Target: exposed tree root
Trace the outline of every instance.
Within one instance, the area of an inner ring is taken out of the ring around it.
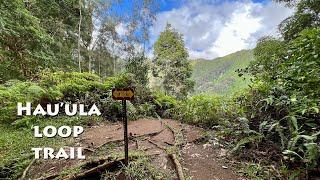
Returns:
[[[182,167],[180,163],[175,154],[169,154],[169,156],[173,161],[175,165],[176,171],[177,171],[179,180],[185,180],[183,173]]]
[[[173,146],[175,144],[170,142],[165,141],[164,143],[169,144],[167,145]]]
[[[52,180],[58,177],[60,175],[58,174],[52,174],[50,175],[45,177],[41,177],[34,180]]]
[[[24,180],[25,179],[28,172],[30,168],[34,163],[34,162],[37,160],[33,159],[26,168],[23,173],[21,177],[20,176],[20,180]]]
[[[123,141],[123,139],[115,139],[117,140],[108,141],[102,144],[95,148],[94,147],[94,151],[101,148],[102,147],[108,144],[113,143],[118,143]]]
[[[81,165],[82,168],[84,168],[88,169],[94,167],[95,167],[104,163],[108,161],[112,161],[112,158],[108,156],[109,157],[99,158],[101,159],[92,160],[88,162],[86,162],[82,164]]]
[[[138,135],[134,135],[130,137],[129,136],[129,140],[132,140],[136,138],[147,137],[152,137],[157,135],[161,133],[162,132],[163,132],[164,129],[159,130],[161,131],[156,131],[156,132],[149,133]],[[118,143],[123,141],[123,139],[117,139],[115,140],[109,141],[102,144],[95,148],[95,149],[99,149],[107,144],[112,143]]]
[[[178,131],[174,128],[167,124],[166,126],[172,133],[174,137],[174,146],[175,146],[179,147],[185,143],[183,139],[182,130],[182,129]],[[168,143],[167,141],[166,143]]]
[[[110,158],[112,157],[104,157],[106,158],[102,158],[95,160],[90,161],[85,163],[80,166],[83,167],[87,167],[94,166],[93,168],[99,167],[98,166],[103,164],[112,159]],[[56,178],[61,174],[59,173],[55,174],[52,174],[48,176],[44,177],[41,177],[35,180],[51,180]],[[71,178],[71,174],[70,176],[67,176],[66,179]]]
[[[131,139],[145,137],[152,137],[157,135],[164,131],[164,129],[162,129],[160,130],[155,132],[149,133],[138,135],[134,135],[129,138]]]
[[[182,167],[179,161],[176,156],[176,154],[172,153],[174,154],[168,154],[168,155],[172,160],[175,165],[175,168],[177,172],[179,180],[185,180],[183,173]],[[165,151],[165,148],[157,143],[149,139],[148,142],[149,142],[159,148]]]
[[[177,131],[177,130],[172,127],[168,125],[167,124],[167,128],[173,133],[174,139],[174,146],[177,147],[181,146],[184,143],[183,138],[182,130],[178,132]],[[175,166],[176,172],[177,170],[178,178],[180,180],[185,180],[183,173],[182,167],[175,153],[172,153],[168,155],[172,160]]]
[[[110,162],[106,162],[93,168],[81,173],[75,174],[72,175],[64,179],[72,180],[76,180],[85,179],[87,177],[88,177],[92,176],[96,174],[100,174],[104,173],[107,169],[118,168],[123,164],[124,160],[124,158]]]
[[[85,148],[82,149],[87,151],[91,152],[94,152],[94,150],[90,148],[85,147]]]
[[[106,170],[110,170],[113,171],[121,168],[122,167],[124,162],[124,158],[121,158],[110,162],[111,158],[112,157],[104,157],[106,158],[101,158],[96,160],[85,163],[80,166],[85,167],[95,166],[85,171],[84,172],[75,174],[69,175],[63,178],[63,179],[72,180],[77,180],[86,179],[94,176],[103,174]],[[35,180],[51,180],[56,178],[61,174],[57,173],[59,174],[53,174],[46,177],[41,177]],[[156,153],[146,154],[146,156],[155,156],[160,154],[162,153],[157,152]],[[137,156],[133,156],[128,158],[132,160],[137,158]]]
[[[149,139],[148,138],[148,142],[149,142],[154,145],[160,149],[165,150],[165,148],[164,147]]]

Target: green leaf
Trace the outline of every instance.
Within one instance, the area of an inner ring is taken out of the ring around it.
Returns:
[[[295,129],[296,130],[298,130],[298,125],[297,120],[295,116],[290,116],[291,122],[293,126]]]
[[[302,157],[297,153],[293,151],[289,150],[286,150],[282,152],[283,154],[288,155],[293,155],[300,158],[302,161],[303,157]]]
[[[319,108],[315,107],[312,107],[312,109],[316,112],[314,113],[319,113]]]
[[[298,136],[307,140],[311,140],[309,141],[314,140],[317,138],[314,136],[304,135],[300,135]]]
[[[232,151],[236,151],[242,146],[248,143],[254,143],[252,142],[262,141],[260,140],[264,137],[260,134],[255,134],[244,138],[240,140]]]

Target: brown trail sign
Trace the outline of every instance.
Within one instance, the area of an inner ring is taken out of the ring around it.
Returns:
[[[134,98],[134,93],[133,89],[129,88],[115,88],[113,89],[112,90],[112,98],[116,100],[133,100]]]
[[[127,167],[128,163],[128,126],[127,115],[126,100],[133,100],[134,98],[134,93],[133,89],[129,88],[116,88],[112,89],[112,98],[115,100],[122,100],[123,112],[123,121],[124,135],[125,153],[125,164]]]

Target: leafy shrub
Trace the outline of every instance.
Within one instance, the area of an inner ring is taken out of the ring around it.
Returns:
[[[319,77],[320,73],[319,52],[320,54],[320,28],[308,29],[301,32],[298,38],[294,39],[289,46],[289,58],[282,64],[280,68],[278,84],[286,90],[291,103],[291,108],[289,113],[287,119],[292,127],[289,127],[290,133],[289,141],[286,149],[284,153],[292,162],[305,164],[304,165],[309,169],[316,167],[320,163],[319,159],[320,155],[320,125],[319,121],[320,117],[320,90],[318,86],[320,83]]]
[[[106,78],[104,82],[104,86],[108,89],[115,88],[125,88],[129,87],[133,88],[137,86],[137,82],[135,80],[134,74],[126,73],[122,74],[120,74],[114,77],[110,77]]]
[[[108,87],[101,83],[101,78],[98,76],[94,74],[90,73],[68,72],[64,72],[60,71],[51,73],[49,71],[49,73],[45,71],[40,75],[40,80],[39,84],[44,87],[54,87],[62,93],[69,96],[75,95],[89,91],[95,89],[99,89],[104,90],[108,89]]]
[[[320,105],[320,89],[317,87],[320,82],[319,76],[320,72],[319,54],[320,50],[320,28],[304,30],[300,33],[299,37],[287,43],[286,47],[282,47],[281,53],[278,49],[273,51],[270,45],[274,45],[274,40],[264,42],[257,45],[255,56],[258,62],[253,63],[252,65],[259,65],[261,69],[264,73],[257,73],[254,70],[252,74],[256,78],[254,86],[245,94],[238,96],[236,102],[241,110],[243,117],[248,120],[249,134],[242,134],[242,138],[248,140],[237,146],[248,147],[243,145],[253,143],[257,143],[257,139],[252,139],[253,136],[259,135],[257,148],[265,147],[266,143],[272,144],[273,150],[280,154],[282,158],[278,158],[278,161],[282,160],[289,169],[294,169],[299,166],[301,173],[303,169],[310,170],[318,166],[320,154],[320,147],[319,143],[320,127],[319,121],[320,115],[319,111]],[[276,53],[269,58],[266,53]],[[267,63],[270,65],[260,66]],[[283,48],[287,49],[285,54]],[[269,67],[272,63],[272,68]]]
[[[138,112],[139,116],[144,117],[157,117],[159,116],[156,111],[155,109],[155,105],[151,103],[147,102],[145,102],[145,103],[137,105],[137,114]]]
[[[43,88],[32,82],[22,82],[15,80],[11,81],[9,81],[3,85],[0,85],[0,115],[1,113],[0,120],[1,122],[8,123],[13,122],[16,118],[16,114],[17,114],[16,110],[17,102],[30,102],[41,103],[44,98],[46,97],[47,91]]]
[[[180,102],[174,110],[174,117],[184,122],[201,125],[206,127],[210,127],[214,125],[224,124],[225,123],[225,119],[224,118],[227,113],[227,111],[224,107],[223,102],[221,97],[212,95],[196,95],[184,101]]]
[[[53,103],[58,101],[75,102],[81,102],[86,104],[85,101],[79,100],[90,92],[94,91],[95,89],[100,91],[100,95],[105,89],[106,91],[106,86],[100,82],[100,78],[93,74],[88,73],[68,72],[53,72],[43,71],[40,75],[38,83],[34,82],[22,82],[15,80],[9,81],[5,84],[1,86],[0,90],[1,112],[2,116],[0,117],[2,122],[9,123],[13,122],[17,119],[16,114],[16,108],[17,102],[31,102],[35,104],[42,104]]]
[[[283,61],[282,57],[285,55],[286,51],[286,44],[280,40],[277,39],[272,37],[266,36],[268,37],[264,37],[260,38],[255,49],[253,50],[255,59],[257,60],[250,62],[250,64],[246,71],[251,73],[256,79],[272,80],[276,78],[277,71],[277,67],[280,63],[284,62]]]
[[[6,84],[0,85],[0,102],[1,122],[6,123],[11,123],[19,118],[16,115],[16,110],[17,102],[32,102],[34,105],[39,103],[43,105],[50,103],[64,102],[65,103],[79,103],[87,105],[85,108],[89,108],[92,104],[96,104],[102,114],[102,116],[109,120],[114,120],[119,119],[122,115],[122,109],[121,102],[113,100],[111,89],[115,87],[119,88],[130,87],[135,90],[135,99],[132,103],[128,103],[128,109],[129,119],[135,119],[141,116],[145,116],[158,117],[156,108],[165,110],[173,107],[174,101],[172,98],[167,97],[153,96],[150,90],[141,86],[136,82],[133,74],[123,74],[113,77],[108,77],[103,81],[99,76],[89,73],[67,72],[57,71],[59,72],[42,71],[38,78],[37,82],[21,82],[16,80],[8,81]],[[24,118],[15,123],[20,125],[28,125],[29,120],[31,122],[33,118]]]
[[[155,110],[158,115],[162,117],[169,118],[173,117],[172,116],[172,112],[171,112],[174,107],[176,107],[177,103],[177,100],[173,97],[165,94],[161,92],[155,92],[154,97],[155,95],[153,102],[155,105]]]

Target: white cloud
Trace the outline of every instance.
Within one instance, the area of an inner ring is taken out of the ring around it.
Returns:
[[[178,9],[174,9],[160,13],[154,27],[152,27],[150,31],[152,35],[151,42],[154,42],[160,33],[164,29],[167,22],[169,23],[181,33],[183,34],[190,57],[191,58],[201,58],[212,59],[219,56],[223,56],[239,50],[253,48],[258,38],[264,35],[276,35],[276,29],[278,24],[293,12],[289,9],[273,2],[261,3],[255,3],[250,1],[222,2],[219,1],[215,2],[201,0],[199,1],[188,1]]]
[[[251,5],[244,5],[242,9],[239,9],[232,13],[230,20],[225,23],[221,29],[217,39],[213,42],[211,48],[208,50],[214,52],[219,56],[224,56],[233,52],[249,47],[249,42],[247,41],[253,33],[257,32],[263,26],[261,23],[262,17],[253,17],[250,13],[254,7]]]
[[[125,24],[124,23],[120,23],[116,25],[115,29],[118,35],[122,36],[126,35],[127,31],[127,28]]]

